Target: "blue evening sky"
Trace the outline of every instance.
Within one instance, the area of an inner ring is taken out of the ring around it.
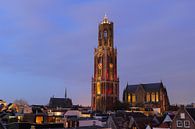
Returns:
[[[26,0],[7,0],[0,2],[0,94],[0,98],[10,102],[16,99],[25,99],[31,104],[47,104],[51,96],[64,97],[64,89],[67,88],[68,92],[68,97],[72,98],[74,104],[90,105],[91,99],[91,78],[93,74],[93,55],[94,49],[97,45],[98,25],[106,12],[109,19],[114,22],[114,34],[115,46],[118,51],[118,73],[120,80],[120,98],[122,98],[122,92],[125,87],[127,82],[130,84],[159,82],[162,80],[168,91],[168,95],[172,104],[183,104],[195,102],[195,7],[195,1],[191,0],[163,0],[159,1],[155,0],[126,0],[122,1],[116,0],[33,0],[30,1]]]

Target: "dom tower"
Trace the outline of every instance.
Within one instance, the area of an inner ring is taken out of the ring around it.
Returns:
[[[107,17],[105,16],[103,20],[99,25],[98,42],[98,46],[99,47],[95,48],[94,55],[94,74],[92,80],[92,109],[95,111],[100,111],[104,112],[113,109],[115,103],[119,98],[119,79],[117,75],[117,50],[112,46],[114,46],[113,37],[114,37],[113,32],[113,22],[109,21]]]

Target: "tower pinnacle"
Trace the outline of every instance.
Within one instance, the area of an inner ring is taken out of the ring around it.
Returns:
[[[103,20],[101,24],[105,24],[106,23],[110,24],[110,21],[109,21],[107,16],[105,12],[105,14]]]

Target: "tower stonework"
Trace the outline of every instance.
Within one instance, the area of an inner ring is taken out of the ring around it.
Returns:
[[[103,20],[99,25],[98,40],[98,46],[99,47],[95,48],[94,55],[94,74],[92,78],[92,106],[93,111],[100,111],[105,112],[111,110],[113,110],[114,105],[117,100],[119,100],[119,79],[117,75],[117,49],[113,48],[114,44],[113,39],[114,38],[113,31],[113,22],[110,22],[106,16],[105,16]]]

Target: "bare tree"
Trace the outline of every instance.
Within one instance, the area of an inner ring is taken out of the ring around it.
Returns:
[[[23,99],[16,99],[16,101],[15,99],[13,103],[17,105],[18,106],[28,106],[29,105],[27,101]]]

